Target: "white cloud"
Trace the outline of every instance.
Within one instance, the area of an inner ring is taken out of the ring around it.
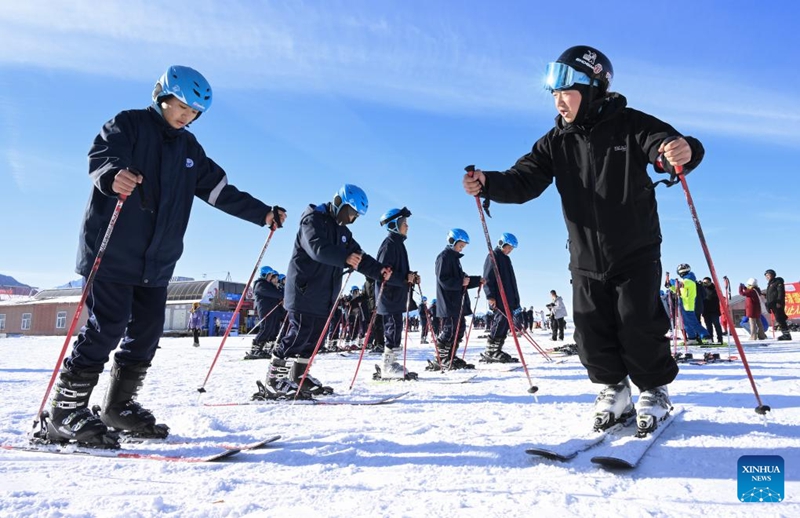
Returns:
[[[32,0],[5,4],[0,13],[0,63],[75,70],[85,73],[151,80],[154,70],[172,62],[195,66],[211,78],[214,85],[229,88],[264,89],[329,93],[434,112],[515,115],[532,112],[551,113],[551,100],[537,87],[538,76],[531,71],[543,69],[545,59],[533,60],[508,52],[511,35],[485,33],[475,34],[456,25],[457,20],[423,20],[398,12],[391,17],[370,11],[372,4],[275,2],[197,2],[179,12],[151,2],[50,2]],[[794,146],[800,144],[799,115],[775,107],[798,105],[798,95],[743,84],[740,76],[721,78],[716,70],[667,68],[618,59],[616,87],[628,96],[632,106],[654,113],[686,132],[712,132],[717,134],[764,139]],[[772,99],[768,106],[762,106],[761,99]]]

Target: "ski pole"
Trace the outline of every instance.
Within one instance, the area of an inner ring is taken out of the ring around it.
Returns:
[[[470,321],[469,327],[468,327],[465,339],[465,346],[464,350],[462,354],[462,360],[466,359],[465,358],[468,346],[469,340],[475,317],[474,313]],[[479,286],[474,305],[475,311],[477,310],[478,303],[482,289],[481,290],[482,286]]]
[[[372,330],[376,319],[378,305],[380,301],[386,281],[387,280],[383,279],[376,297],[375,308],[372,313],[365,335],[352,381],[349,387],[349,391],[353,389],[356,378],[361,365],[365,350],[369,341]]]
[[[57,361],[47,388],[34,421],[34,428],[36,427],[43,411],[49,394],[53,386],[66,353],[67,348],[77,324],[80,319],[84,305],[103,257],[112,233],[124,203],[127,199],[127,195],[119,194],[103,238],[99,247],[98,252],[89,275],[87,278],[82,291],[81,297],[77,306],[70,326],[67,332],[63,346]]]
[[[408,289],[406,309],[406,317],[404,338],[403,351],[403,365],[404,373],[408,371],[406,369],[407,351],[408,335],[409,331],[408,329],[410,305],[412,298],[413,288],[413,284],[409,284]]]
[[[523,337],[527,339],[531,346],[544,357],[546,361],[551,362],[555,361],[547,353],[543,348],[541,348],[531,335],[524,330],[521,330],[520,333]],[[498,312],[497,314],[505,319],[507,319],[506,315],[502,312]],[[512,321],[512,325],[514,325]]]
[[[484,215],[484,208],[481,204],[479,195],[475,195],[475,200],[480,217],[489,254],[491,260],[496,279],[501,279],[497,262],[494,256],[493,250],[487,224]],[[515,344],[526,376],[529,384],[528,393],[537,393],[538,387],[534,386],[521,349],[517,335],[516,330],[513,325],[510,325]],[[501,297],[508,322],[513,322],[510,312],[505,291],[502,282],[498,282],[498,286]],[[475,169],[474,165],[470,165],[464,169],[471,177]]]
[[[248,331],[242,336],[242,340],[251,334],[252,334],[254,330],[260,326],[283,302],[281,299],[267,314],[263,317]]]
[[[331,320],[334,314],[343,291],[344,287],[348,282],[354,268],[350,268],[341,286],[325,324],[310,358],[301,378],[298,384],[298,387],[302,387],[304,382],[307,377],[314,360],[319,350],[321,345],[325,339]],[[298,396],[301,391],[299,389],[295,394],[294,401],[296,401]]]
[[[214,358],[202,385],[197,389],[201,394],[206,392],[205,386],[208,381],[222,350],[236,319],[236,315],[239,313],[244,301],[248,290],[259,267],[277,226],[273,225],[271,228],[259,255],[255,265],[232,316],[230,320]]]
[[[457,322],[456,321],[455,333],[453,337],[453,346],[451,350],[449,368],[452,369],[453,361],[457,347],[457,343],[460,330],[461,321],[463,317],[463,309],[465,297],[468,290],[465,285],[462,290],[462,295],[460,303],[460,309]]]
[[[443,369],[441,360],[438,349],[436,346],[437,340],[438,338],[434,331],[432,318],[437,318],[429,311],[426,305],[424,310],[427,316],[427,322],[428,330],[431,336],[434,350],[434,355],[436,359],[440,371],[444,370]],[[425,297],[422,292],[421,285],[418,284],[417,287],[419,291],[421,299]]]
[[[693,200],[691,196],[682,166],[676,166],[675,171],[681,183],[703,251],[712,276],[719,299],[724,302],[724,311],[731,324],[733,321],[732,312],[728,301],[721,292],[715,268],[702,229]],[[740,356],[740,358],[745,369],[758,405],[755,410],[759,415],[764,415],[772,409],[767,405],[763,404],[758,392],[756,384],[748,363],[744,350],[737,334],[734,334],[734,340]]]

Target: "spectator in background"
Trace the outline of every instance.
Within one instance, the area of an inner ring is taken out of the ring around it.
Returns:
[[[567,311],[563,301],[562,297],[558,296],[555,290],[550,291],[553,306],[551,310],[552,312],[552,340],[564,340],[564,332],[566,325],[565,319],[567,315]]]
[[[190,315],[188,325],[188,329],[192,330],[193,340],[193,347],[200,347],[199,338],[203,323],[203,313],[200,309],[200,302],[194,302],[190,311]]]
[[[704,302],[702,315],[705,326],[709,333],[709,341],[714,342],[714,331],[716,330],[718,344],[722,344],[722,330],[720,322],[721,311],[719,298],[715,286],[709,276],[702,279],[702,285],[704,288]]]
[[[761,319],[761,293],[755,278],[749,278],[746,284],[739,284],[739,294],[746,298],[745,309],[745,315],[748,319],[750,326],[750,339],[754,341],[767,339]]]
[[[766,297],[766,307],[774,316],[776,322],[782,334],[777,339],[783,341],[792,339],[787,326],[787,316],[784,309],[785,303],[785,290],[783,278],[776,276],[776,271],[769,269],[764,272],[768,282]]]

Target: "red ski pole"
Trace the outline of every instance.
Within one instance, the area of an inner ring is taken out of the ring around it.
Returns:
[[[427,323],[428,329],[434,348],[434,355],[437,361],[438,366],[440,371],[443,371],[441,359],[436,345],[437,341],[437,337],[434,331],[433,324],[433,318],[437,317],[431,313],[426,306],[424,310],[427,317]],[[420,294],[421,300],[424,296],[421,289],[421,285],[417,285]]]
[[[459,335],[461,322],[463,315],[463,306],[467,291],[468,291],[465,285],[462,290],[462,297],[460,303],[460,309],[458,317],[456,324],[455,333],[453,337],[453,344],[449,361],[450,369],[452,369],[453,360],[455,356],[455,351],[457,347],[458,335]]]
[[[475,317],[474,313],[472,318],[471,318],[469,326],[466,334],[465,341],[465,346],[464,350],[462,354],[462,360],[466,359],[465,358],[468,346],[469,340]],[[480,296],[482,290],[482,286],[479,286],[475,301],[474,306],[475,311],[477,311],[477,307]]]
[[[255,265],[232,316],[224,333],[220,344],[207,374],[202,384],[197,390],[201,393],[206,393],[205,386],[217,361],[234,324],[236,317],[240,310],[246,297],[247,292],[259,267],[265,253],[277,226],[273,225],[262,248]]]
[[[507,299],[503,285],[500,281],[501,277],[499,271],[496,259],[494,255],[487,224],[484,215],[484,209],[481,204],[479,196],[475,195],[475,200],[482,224],[488,250],[491,260],[496,279],[498,279],[498,286],[501,297],[508,322],[513,323],[511,315],[511,310],[508,305]],[[521,349],[516,331],[512,323],[510,326],[516,347],[526,376],[529,384],[528,393],[534,393],[538,391],[538,387],[534,386]],[[465,168],[468,174],[472,175],[475,169],[474,165],[470,165]]]
[[[723,301],[723,309],[730,323],[733,323],[733,316],[727,298],[724,297],[721,291],[716,272],[692,198],[684,175],[682,166],[676,166],[675,170],[682,186],[703,251],[720,301]],[[737,334],[733,332],[733,337],[743,365],[745,369],[758,405],[755,410],[759,415],[764,415],[772,409],[767,405],[764,405],[759,395],[757,387],[746,357],[744,350]]]
[[[386,280],[384,279],[381,283],[378,293],[376,297],[375,308],[372,313],[365,335],[363,344],[361,348],[360,353],[353,378],[350,385],[349,390],[353,389],[356,378],[361,365],[364,353],[370,338],[371,333],[376,319],[378,305],[380,301],[383,290]]]
[[[71,324],[67,332],[63,346],[52,374],[47,388],[34,421],[34,429],[43,411],[49,394],[54,384],[67,350],[70,340],[82,313],[83,308],[104,254],[124,203],[128,195],[120,194],[118,198],[91,270],[84,285],[80,299],[75,311]]]

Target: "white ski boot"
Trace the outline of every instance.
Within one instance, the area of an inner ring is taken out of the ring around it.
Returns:
[[[641,392],[637,404],[637,428],[639,436],[649,434],[656,429],[659,423],[668,417],[672,407],[668,392],[667,386],[666,385],[647,390]]]
[[[595,400],[594,411],[594,429],[598,431],[607,429],[620,422],[623,422],[634,416],[635,412],[631,396],[631,391],[629,382],[626,377],[623,381],[615,385],[608,385],[603,388]]]

